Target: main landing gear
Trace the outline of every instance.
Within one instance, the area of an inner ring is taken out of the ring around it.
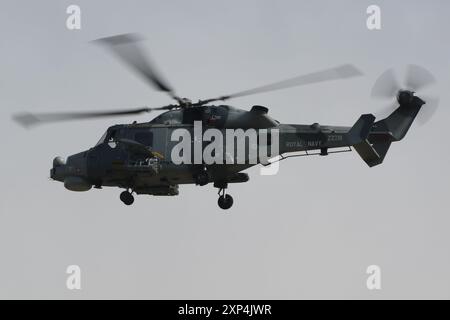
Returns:
[[[219,196],[218,201],[218,206],[222,209],[226,210],[232,207],[233,203],[233,198],[231,195],[227,194],[226,193],[227,184],[223,184],[223,185],[218,186],[219,190],[218,192]]]
[[[213,185],[219,189],[218,194],[219,196],[218,201],[218,205],[221,209],[226,210],[231,208],[233,204],[233,197],[230,195],[226,193],[227,185],[227,183],[216,183]],[[133,204],[134,202],[134,197],[132,193],[132,190],[127,189],[120,194],[120,199],[125,205],[129,206]]]
[[[120,195],[120,199],[124,204],[129,206],[129,205],[133,204],[134,200],[134,198],[131,192],[127,190],[125,191],[123,191]]]

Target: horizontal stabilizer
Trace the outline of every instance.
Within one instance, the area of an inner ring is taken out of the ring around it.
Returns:
[[[382,163],[387,152],[392,142],[386,142],[380,143],[370,144],[367,139],[353,146],[358,153],[365,162],[371,167],[378,165]]]

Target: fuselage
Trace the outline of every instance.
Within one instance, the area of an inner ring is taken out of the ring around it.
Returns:
[[[150,122],[125,124],[111,126],[94,147],[69,157],[66,162],[59,158],[55,159],[51,174],[52,179],[64,182],[66,188],[76,191],[84,191],[92,187],[113,186],[134,189],[137,193],[164,194],[177,193],[177,185],[195,183],[200,172],[207,172],[209,182],[245,182],[249,177],[239,172],[284,153],[313,150],[321,150],[348,145],[345,134],[349,131],[349,127],[320,126],[316,123],[311,125],[294,125],[282,124],[268,116],[266,107],[255,106],[249,111],[238,109],[228,106],[206,106],[168,111],[159,115]],[[206,159],[208,155],[214,157],[213,161]],[[185,148],[180,151],[181,139]],[[217,147],[211,151],[213,142]],[[240,150],[239,140],[244,145]]]

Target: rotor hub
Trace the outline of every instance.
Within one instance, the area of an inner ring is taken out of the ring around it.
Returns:
[[[407,104],[411,102],[414,97],[414,92],[409,90],[400,90],[397,95],[397,100],[400,105]]]

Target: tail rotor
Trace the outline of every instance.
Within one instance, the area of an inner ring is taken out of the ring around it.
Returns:
[[[398,79],[395,70],[391,68],[382,73],[375,82],[371,92],[372,98],[385,101],[389,104],[379,114],[384,114],[391,113],[395,108],[398,102],[400,105],[410,103],[414,96],[418,95],[425,103],[418,115],[417,120],[421,126],[430,120],[436,111],[439,104],[439,97],[435,94],[428,94],[426,93],[432,86],[436,84],[436,80],[432,73],[423,67],[416,65],[408,65],[402,83]]]

